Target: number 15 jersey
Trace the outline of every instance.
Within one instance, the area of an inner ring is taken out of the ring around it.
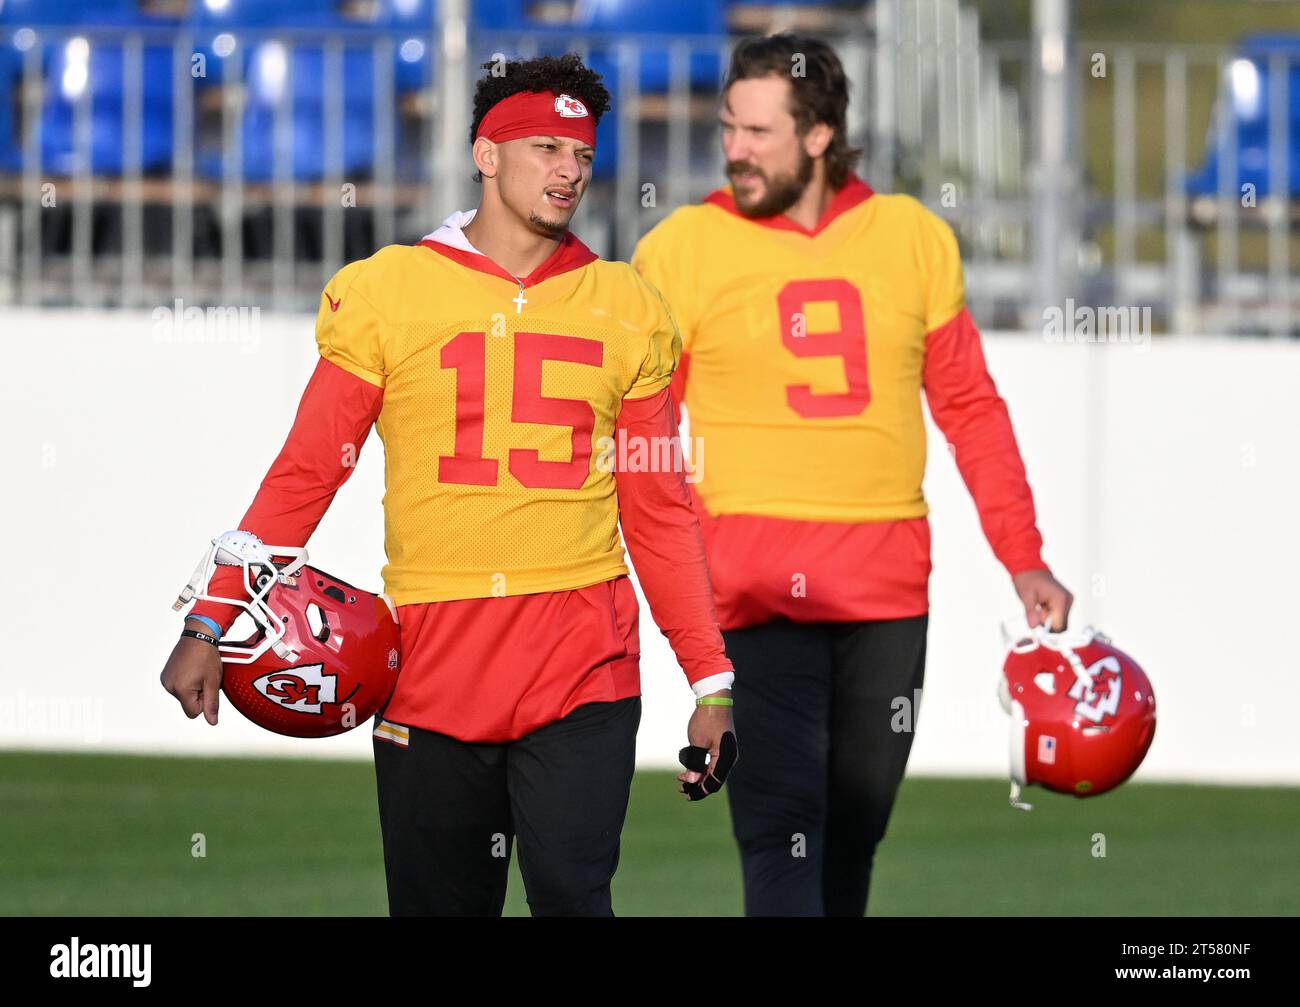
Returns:
[[[600,447],[611,439],[622,401],[650,396],[667,387],[681,352],[677,329],[660,295],[625,263],[601,261],[569,232],[544,269],[526,278],[514,300],[502,292],[517,282],[482,256],[428,240],[416,246],[390,246],[339,271],[330,282],[316,322],[321,357],[384,391],[376,428],[386,448],[384,587],[396,605],[541,593],[584,587],[626,574],[612,468],[600,463]]]

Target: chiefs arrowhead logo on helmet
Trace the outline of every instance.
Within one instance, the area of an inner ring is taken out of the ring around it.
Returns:
[[[253,620],[254,630],[245,640],[222,639],[223,689],[233,706],[256,724],[277,733],[300,737],[323,737],[342,733],[373,717],[388,700],[396,684],[400,661],[400,636],[396,610],[386,595],[363,591],[306,564],[305,549],[267,546],[245,531],[216,539],[182,598],[202,598],[240,607]],[[206,595],[206,586],[217,563],[243,567],[245,594],[241,599]],[[277,563],[274,557],[294,557],[290,563]]]
[[[261,695],[285,708],[320,716],[324,704],[336,703],[337,675],[324,674],[324,664],[314,664],[283,671],[273,671],[253,680],[252,685]]]
[[[1113,717],[1117,714],[1122,686],[1122,666],[1118,658],[1113,655],[1108,655],[1085,668],[1086,678],[1077,678],[1067,695],[1077,700],[1074,710],[1077,715],[1099,724],[1108,716]]]
[[[1011,747],[1012,805],[1029,808],[1018,800],[1021,786],[1035,785],[1080,797],[1094,796],[1115,788],[1130,777],[1143,760],[1154,736],[1156,705],[1150,681],[1135,660],[1111,645],[1106,636],[1090,628],[1079,632],[1054,634],[1041,629],[1033,636],[1018,640],[1010,646],[999,685],[999,699],[1011,718]]]

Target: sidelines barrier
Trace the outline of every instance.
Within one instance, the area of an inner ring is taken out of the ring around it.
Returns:
[[[0,507],[7,575],[0,584],[0,747],[368,758],[368,731],[319,742],[293,741],[258,732],[225,704],[218,729],[186,720],[157,679],[180,625],[170,606],[210,536],[236,524],[283,441],[316,356],[311,317],[256,313],[189,326],[168,313],[8,310],[0,337],[0,423],[11,443]],[[1076,595],[1075,620],[1099,625],[1145,666],[1159,700],[1159,727],[1141,779],[1300,783],[1300,749],[1290,717],[1300,706],[1300,654],[1289,643],[1300,580],[1300,534],[1297,530],[1300,345],[1200,337],[1097,345],[1050,341],[1031,334],[994,334],[985,339],[990,366],[1011,411],[1035,493],[1049,563]],[[933,531],[932,615],[926,685],[910,769],[913,773],[1001,775],[1006,771],[1007,723],[994,694],[1002,654],[998,623],[1018,613],[1010,582],[982,539],[974,508],[933,427],[926,485]],[[351,480],[340,492],[309,545],[315,562],[367,588],[378,588],[382,562],[383,445],[372,434]],[[674,765],[692,699],[671,653],[642,605],[644,711],[637,758],[645,766]]]

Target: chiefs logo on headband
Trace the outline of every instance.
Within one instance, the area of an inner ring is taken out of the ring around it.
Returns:
[[[588,112],[585,106],[581,101],[566,94],[561,94],[555,99],[554,106],[555,111],[565,118],[579,118],[588,116]]]

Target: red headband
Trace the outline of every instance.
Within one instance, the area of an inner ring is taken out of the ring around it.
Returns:
[[[592,146],[595,144],[595,120],[582,101],[568,95],[545,92],[519,92],[500,101],[489,110],[481,122],[475,138],[484,137],[494,142],[503,142],[528,136],[545,135],[571,137]]]

